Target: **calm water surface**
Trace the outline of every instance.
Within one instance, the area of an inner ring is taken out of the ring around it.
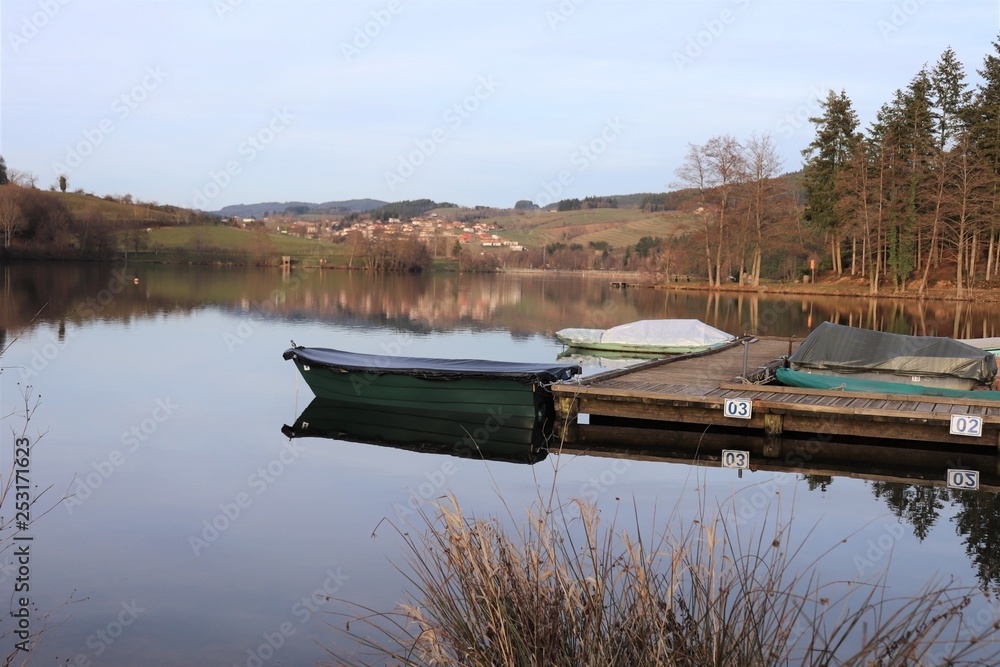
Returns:
[[[468,512],[518,516],[554,485],[562,498],[591,498],[608,515],[637,508],[641,525],[661,528],[671,511],[684,518],[736,494],[736,510],[755,521],[767,514],[758,507],[780,501],[779,515],[793,518],[801,534],[818,527],[806,547],[804,563],[839,544],[820,564],[828,580],[869,579],[887,566],[893,594],[915,593],[931,576],[948,577],[991,591],[1000,583],[996,494],[784,473],[745,473],[651,461],[616,461],[594,456],[552,456],[533,466],[467,460],[326,439],[288,440],[281,432],[313,398],[292,365],[280,357],[290,342],[376,353],[552,362],[561,350],[552,333],[566,326],[608,326],[645,318],[698,318],[732,333],[804,336],[824,319],[901,332],[971,337],[1000,335],[995,306],[860,299],[759,298],[664,291],[611,289],[605,279],[550,276],[373,276],[335,272],[283,275],[277,271],[144,266],[121,268],[55,265],[21,265],[1,269],[0,340],[11,346],[0,361],[0,415],[23,407],[22,391],[41,397],[30,424],[32,485],[51,488],[34,513],[68,493],[71,497],[31,525],[31,603],[49,619],[33,618],[33,630],[47,626],[32,664],[169,665],[302,665],[323,661],[329,651],[347,651],[326,623],[341,624],[339,597],[388,611],[406,586],[392,563],[403,563],[398,537],[383,519],[403,525],[412,496],[431,498],[453,492]],[[20,418],[4,419],[0,461],[8,469]],[[12,548],[0,554],[0,587],[13,590],[17,575]],[[994,619],[994,604],[982,603],[981,618]],[[13,628],[5,616],[0,631]]]

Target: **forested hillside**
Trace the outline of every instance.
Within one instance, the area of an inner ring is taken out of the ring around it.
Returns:
[[[997,277],[1000,249],[1000,45],[996,44],[978,72],[982,80],[971,86],[964,67],[949,47],[932,67],[925,66],[878,110],[875,121],[862,129],[848,91],[832,92],[822,104],[822,114],[813,120],[817,134],[804,153],[805,223],[825,234],[829,260],[836,274],[849,273],[867,278],[873,292],[886,283],[898,291],[911,287],[922,293],[936,277],[946,276],[959,296],[973,283],[991,285]]]

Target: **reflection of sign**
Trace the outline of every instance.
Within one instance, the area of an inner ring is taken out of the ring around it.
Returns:
[[[977,437],[981,437],[982,433],[982,418],[976,416],[952,414],[950,421],[950,434]]]
[[[750,419],[752,412],[752,403],[750,399],[725,399],[724,408],[724,413],[726,417],[745,419]]]
[[[952,488],[970,490],[977,490],[979,487],[979,472],[971,470],[949,469],[947,472],[947,487]]]
[[[810,270],[815,270],[815,259],[810,259]]]
[[[741,469],[749,469],[749,458],[750,454],[748,451],[734,450],[722,450],[722,466],[726,468]]]

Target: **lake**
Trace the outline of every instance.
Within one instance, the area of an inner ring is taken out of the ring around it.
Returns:
[[[1,461],[7,471],[23,422],[24,402],[34,407],[28,429],[31,497],[51,487],[36,503],[30,527],[0,555],[0,581],[17,612],[14,589],[21,575],[14,546],[30,544],[29,574],[32,632],[46,628],[31,663],[122,665],[311,665],[350,648],[327,624],[342,626],[345,599],[388,612],[407,586],[396,566],[405,563],[399,535],[419,501],[453,493],[467,512],[515,523],[554,488],[561,499],[590,498],[609,517],[618,512],[652,530],[731,498],[736,511],[791,519],[800,538],[813,531],[803,550],[804,564],[823,555],[819,571],[830,580],[869,580],[885,568],[892,595],[914,594],[932,577],[953,577],[963,584],[994,592],[1000,584],[997,494],[799,474],[734,471],[654,461],[554,454],[534,465],[472,460],[320,438],[288,439],[281,431],[311,402],[312,394],[282,352],[295,343],[373,353],[552,362],[562,350],[552,334],[563,327],[602,327],[649,318],[697,318],[729,332],[802,337],[826,319],[903,333],[972,337],[1000,335],[998,306],[955,302],[755,296],[646,289],[612,289],[604,278],[543,274],[374,276],[362,273],[193,267],[26,264],[2,267],[0,307],[0,366]],[[985,628],[998,617],[995,603],[980,599],[975,621]],[[5,521],[14,515],[12,494],[2,508]],[[16,630],[16,619],[5,616],[0,630]],[[9,654],[16,640],[8,635],[2,648]]]

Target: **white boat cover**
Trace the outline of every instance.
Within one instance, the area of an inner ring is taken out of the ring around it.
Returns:
[[[564,329],[557,332],[557,336],[577,344],[591,343],[612,344],[635,346],[663,346],[696,347],[719,345],[734,340],[734,336],[710,326],[696,319],[664,319],[662,320],[643,320],[606,329]]]

